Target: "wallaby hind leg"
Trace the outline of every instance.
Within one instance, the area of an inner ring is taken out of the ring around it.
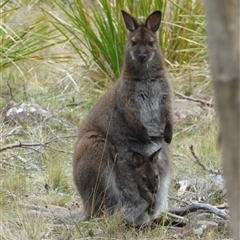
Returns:
[[[114,167],[115,149],[111,143],[103,136],[97,131],[90,131],[77,142],[75,147],[73,169],[74,180],[83,202],[86,218],[89,218],[94,215],[99,214],[108,209],[114,208],[115,205],[117,205],[118,198],[117,193],[117,189],[114,185],[115,181],[114,172]]]

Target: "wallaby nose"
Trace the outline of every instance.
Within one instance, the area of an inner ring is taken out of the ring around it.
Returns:
[[[147,57],[147,55],[145,54],[138,54],[138,59],[141,63],[142,62],[146,61]]]
[[[153,186],[148,186],[149,191],[153,194],[156,194],[158,189],[155,185],[155,187]]]
[[[157,189],[149,189],[149,190],[152,194],[156,194],[157,193]]]

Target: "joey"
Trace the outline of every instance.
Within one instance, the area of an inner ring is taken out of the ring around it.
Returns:
[[[150,156],[149,157],[145,157],[139,153],[135,152],[133,154],[133,165],[135,170],[134,177],[136,181],[140,194],[140,196],[146,200],[149,204],[149,211],[151,212],[154,205],[155,197],[155,195],[158,189],[159,185],[159,175],[158,166],[157,164],[159,152],[161,151],[161,148],[155,152]]]

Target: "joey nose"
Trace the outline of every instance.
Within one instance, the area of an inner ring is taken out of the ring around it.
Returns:
[[[152,187],[150,187],[149,190],[153,195],[155,193],[155,189]]]
[[[138,54],[138,59],[141,63],[142,62],[146,61],[147,57],[147,55],[145,54]]]

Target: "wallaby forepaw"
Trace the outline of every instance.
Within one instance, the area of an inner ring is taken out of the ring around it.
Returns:
[[[169,131],[164,131],[164,139],[166,143],[170,144],[172,139],[172,130],[171,132]]]
[[[167,122],[167,123],[164,130],[164,134],[163,134],[165,142],[169,144],[170,144],[172,139],[173,133],[173,129],[171,124]]]

